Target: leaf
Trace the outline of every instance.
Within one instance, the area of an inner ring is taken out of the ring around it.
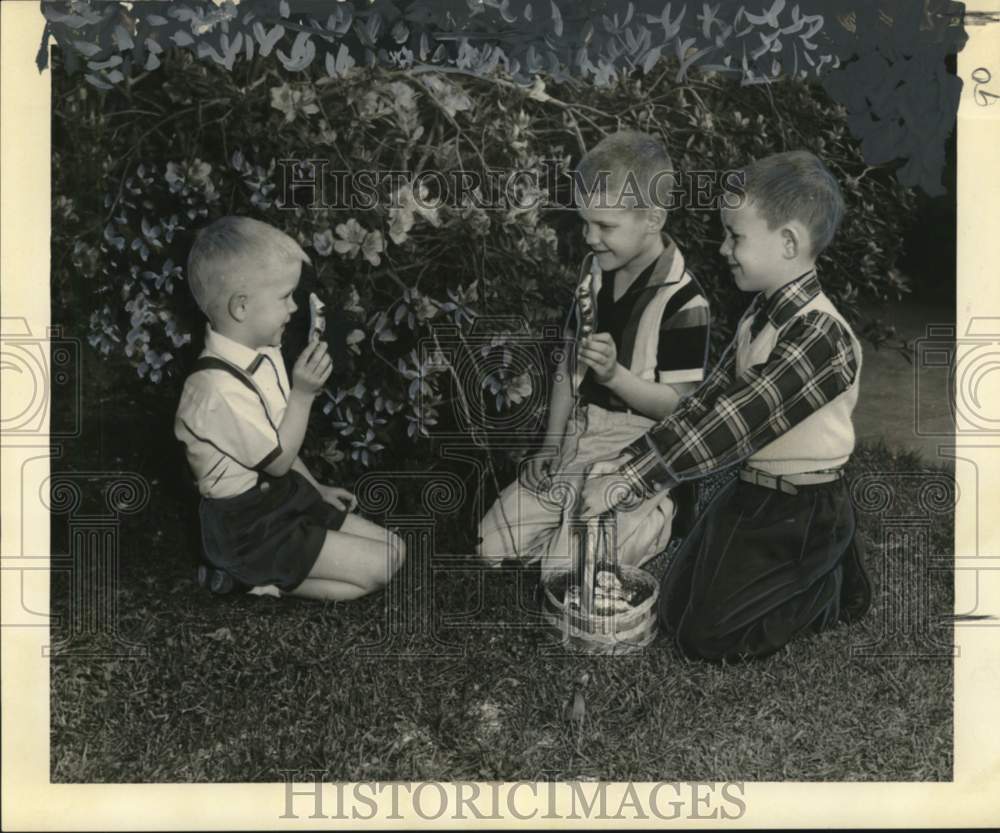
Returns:
[[[665,43],[674,38],[680,30],[681,23],[686,13],[686,4],[674,20],[670,20],[670,16],[672,4],[668,3],[659,18],[652,15],[646,15],[646,21],[649,23],[660,23],[664,31],[663,38]]]
[[[76,50],[86,57],[91,58],[101,53],[103,48],[87,41],[79,40],[73,40],[72,43]]]
[[[391,31],[391,35],[393,39],[397,44],[402,45],[406,43],[409,37],[410,32],[408,27],[402,21],[398,21],[393,27]]]
[[[119,51],[124,51],[134,47],[134,42],[129,32],[119,23],[115,29],[112,37]]]
[[[641,66],[645,74],[648,74],[659,60],[661,56],[661,51],[662,47],[655,47],[647,52],[643,58]]]
[[[54,23],[61,23],[72,29],[80,29],[87,25],[94,25],[101,21],[101,14],[90,9],[84,10],[83,14],[64,14],[56,10],[49,4],[42,4],[42,10],[47,20]]]
[[[335,12],[328,17],[327,24],[327,29],[337,34],[345,34],[350,28],[353,21],[353,7],[347,3],[338,3]]]
[[[316,52],[316,47],[308,32],[300,32],[293,43],[290,57],[286,57],[282,51],[278,50],[276,54],[286,70],[296,72],[304,70],[314,59]]]
[[[335,59],[332,53],[327,53],[325,60],[326,71],[329,76],[335,78],[343,78],[357,65],[345,44],[341,43]]]
[[[561,37],[563,33],[563,19],[560,11],[554,0],[551,0],[551,4],[553,27],[555,33],[557,37]]]
[[[41,41],[37,52],[35,61],[37,69],[41,73],[45,71],[48,67],[49,61],[49,46],[52,34],[50,25],[46,24],[43,30]],[[66,68],[72,73],[73,69],[71,65]]]
[[[260,49],[260,54],[263,58],[270,54],[276,44],[286,34],[283,25],[277,24],[265,33],[263,25],[258,22],[254,24],[253,31]]]
[[[227,55],[220,54],[218,50],[206,42],[203,41],[198,44],[197,53],[200,58],[210,57],[215,62],[231,70],[234,62],[234,52]]]
[[[116,67],[123,63],[123,58],[119,55],[114,55],[103,61],[88,61],[88,68],[97,71]]]
[[[365,335],[363,331],[359,329],[355,329],[348,334],[345,340],[347,345],[350,350],[360,356],[361,351],[358,345],[365,339]]]
[[[533,44],[529,46],[525,56],[526,68],[529,74],[533,75],[539,72],[542,68],[542,64],[538,56],[538,54]]]
[[[105,90],[109,90],[113,89],[112,85],[107,83],[97,75],[92,73],[90,73],[85,75],[85,80],[93,86],[99,89]]]
[[[372,11],[369,16],[365,26],[364,31],[368,39],[368,45],[375,46],[382,29],[382,16],[376,11]]]
[[[745,12],[747,20],[754,25],[759,27],[768,26],[772,28],[779,28],[778,16],[784,8],[786,4],[785,0],[775,0],[771,8],[767,11],[760,15],[755,15]]]
[[[171,38],[177,46],[182,47],[190,46],[195,43],[195,39],[186,31],[179,29],[174,32]]]

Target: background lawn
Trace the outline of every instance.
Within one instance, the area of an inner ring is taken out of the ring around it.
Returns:
[[[386,594],[347,604],[243,597],[218,599],[195,587],[191,503],[177,485],[178,453],[170,435],[171,410],[162,403],[122,402],[115,391],[85,393],[84,431],[52,465],[56,471],[91,478],[88,500],[100,501],[101,472],[134,471],[149,479],[153,496],[145,510],[121,520],[118,635],[147,649],[142,658],[87,658],[83,651],[116,650],[106,634],[75,639],[52,659],[51,774],[53,782],[281,781],[283,770],[321,769],[332,780],[497,779],[707,780],[948,780],[952,772],[952,660],[947,654],[920,659],[931,640],[951,645],[952,573],[922,570],[912,543],[937,556],[953,553],[951,514],[937,514],[926,540],[884,548],[880,516],[867,512],[858,516],[876,589],[876,606],[862,624],[800,640],[766,661],[729,667],[686,662],[663,637],[640,657],[568,657],[545,635],[533,610],[531,573],[514,570],[487,577],[460,561],[413,551],[405,572]],[[875,472],[896,491],[894,514],[922,514],[920,490],[929,475],[950,476],[912,456],[865,445],[852,460],[852,476]],[[439,551],[461,552],[472,522],[446,518],[436,531]],[[67,516],[53,515],[53,553],[69,550]],[[53,610],[66,613],[68,581],[53,578]],[[851,656],[865,642],[879,642],[880,659]],[[65,617],[53,630],[53,642],[67,635]],[[662,556],[651,565],[655,573],[666,565]]]

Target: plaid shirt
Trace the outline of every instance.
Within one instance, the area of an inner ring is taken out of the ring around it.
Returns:
[[[622,451],[633,458],[623,465],[620,472],[638,495],[650,495],[683,481],[698,478],[747,458],[851,387],[858,367],[850,335],[836,319],[823,312],[810,312],[790,322],[794,315],[822,290],[814,270],[809,272],[776,291],[769,300],[760,292],[740,323],[753,315],[752,332],[767,319],[781,333],[766,363],[750,367],[741,377],[736,374],[736,337],[699,389],[681,402],[675,411]]]

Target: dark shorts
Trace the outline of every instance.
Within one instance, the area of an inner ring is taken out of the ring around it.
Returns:
[[[325,502],[319,492],[299,472],[291,471],[278,479],[262,474],[257,486],[237,496],[219,499],[203,498],[200,509],[203,547],[207,561],[246,585],[258,586],[272,584],[286,592],[294,590],[310,573],[324,544],[327,530],[340,530],[347,513]]]

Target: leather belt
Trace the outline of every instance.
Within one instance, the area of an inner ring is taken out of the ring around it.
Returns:
[[[837,481],[845,475],[842,468],[820,471],[784,475],[772,475],[757,469],[749,468],[740,468],[738,477],[741,481],[793,495],[798,493],[798,486],[818,485]]]

